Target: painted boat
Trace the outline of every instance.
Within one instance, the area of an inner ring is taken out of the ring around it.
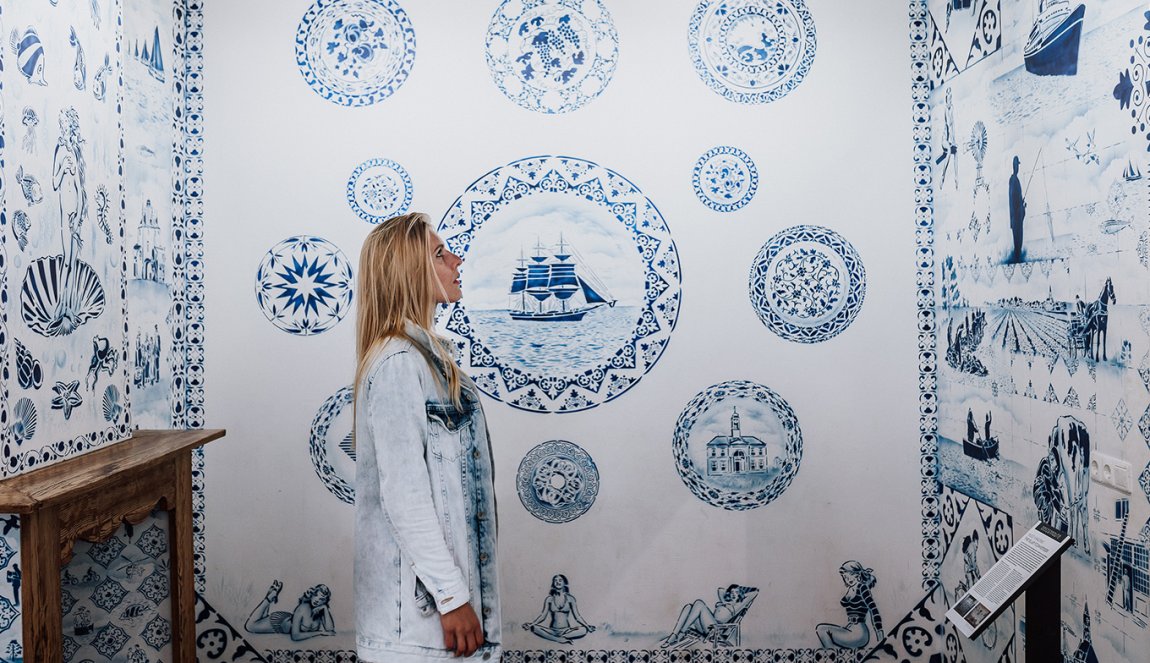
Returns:
[[[1024,63],[1027,71],[1036,75],[1075,75],[1077,71],[1078,54],[1085,8],[1085,4],[1080,4],[1072,10],[1069,0],[1047,0],[1040,3],[1038,12],[1023,52]]]
[[[997,437],[992,437],[988,440],[980,437],[973,442],[966,440],[963,441],[963,451],[966,456],[979,460],[990,460],[999,457],[999,443]]]
[[[615,301],[600,293],[607,291],[601,286],[593,285],[591,281],[599,281],[585,264],[581,269],[582,273],[577,273],[577,264],[572,253],[566,252],[567,244],[560,235],[559,252],[548,254],[541,243],[535,247],[537,253],[529,259],[520,258],[520,265],[513,272],[509,295],[518,300],[509,311],[512,320],[550,322],[573,322],[582,320],[587,313],[604,305],[614,306]],[[572,301],[583,300],[573,307]],[[575,294],[581,294],[580,298],[573,300]]]

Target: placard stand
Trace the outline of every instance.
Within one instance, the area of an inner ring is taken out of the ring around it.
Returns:
[[[945,615],[961,634],[971,639],[978,638],[1025,590],[1026,595],[1026,663],[1045,663],[1061,660],[1060,642],[1061,588],[1060,556],[1073,542],[1068,535],[1043,523],[1038,523],[1015,543],[955,604]]]

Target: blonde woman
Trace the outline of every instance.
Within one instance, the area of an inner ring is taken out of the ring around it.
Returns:
[[[491,456],[485,420],[474,383],[455,366],[449,346],[433,332],[435,305],[456,302],[461,296],[459,269],[462,260],[450,252],[432,229],[427,215],[415,213],[390,219],[376,227],[365,240],[360,258],[357,300],[356,443],[357,450],[355,579],[358,660],[375,663],[424,663],[459,657],[477,661],[500,660],[500,626]]]

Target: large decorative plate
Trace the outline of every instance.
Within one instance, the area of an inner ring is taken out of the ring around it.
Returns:
[[[795,413],[784,399],[767,387],[752,382],[738,380],[712,385],[696,395],[681,413],[676,424],[672,446],[676,469],[684,483],[700,499],[714,506],[729,510],[748,510],[769,504],[783,493],[797,474],[802,454],[802,434]]]
[[[731,212],[744,207],[755,195],[758,185],[758,171],[753,161],[744,151],[728,146],[719,146],[708,151],[698,159],[693,172],[692,182],[696,195],[703,204],[717,212]]]
[[[801,83],[811,66],[816,51],[816,35],[813,20],[803,0],[702,0],[696,7],[689,24],[689,50],[697,73],[707,86],[728,100],[740,103],[767,103],[786,95]]]
[[[520,463],[516,482],[518,494],[523,505],[536,518],[551,523],[563,523],[571,521],[584,514],[593,504],[599,490],[599,476],[597,468],[589,454],[575,443],[559,440],[553,440],[538,445],[529,451]]]
[[[317,412],[312,422],[309,437],[309,454],[316,474],[327,489],[344,503],[353,504],[355,497],[354,483],[356,458],[352,442],[352,410],[350,406],[354,398],[354,390],[350,386],[342,388],[326,400]]]
[[[662,355],[677,321],[681,293],[678,255],[671,233],[658,209],[632,182],[608,168],[574,157],[541,156],[522,159],[491,171],[474,182],[450,208],[440,223],[439,232],[453,252],[466,258],[461,273],[463,300],[449,306],[440,319],[441,330],[455,343],[459,362],[485,393],[516,408],[537,412],[571,412],[589,409],[618,397],[637,383]]]
[[[618,58],[618,38],[610,15],[601,0],[504,0],[493,16],[488,28],[486,43],[487,64],[495,83],[508,98],[527,110],[547,113],[562,113],[576,110],[599,95],[611,81]]]
[[[415,55],[415,37],[414,30],[404,10],[393,0],[317,0],[301,19],[296,38],[296,61],[305,80],[322,98],[344,106],[366,106],[386,99],[402,85],[411,71]]]
[[[865,269],[856,250],[839,234],[823,227],[802,225],[789,228],[775,235],[761,248],[750,270],[749,283],[750,299],[761,321],[772,331],[784,339],[802,343],[812,343],[824,341],[840,333],[853,322],[861,308],[865,295]]]
[[[337,324],[348,312],[353,294],[353,277],[350,263],[340,249],[323,238],[308,236],[295,236],[282,241],[267,252],[257,270],[255,292],[258,304],[266,317],[275,326],[289,333],[304,336],[322,333]]]
[[[374,224],[405,213],[411,204],[412,196],[412,184],[409,174],[400,164],[388,159],[371,159],[359,165],[348,179],[347,196],[349,204],[360,218]]]

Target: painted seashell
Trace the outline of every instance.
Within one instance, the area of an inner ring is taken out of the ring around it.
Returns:
[[[13,421],[10,429],[15,440],[18,445],[31,439],[35,434],[37,426],[38,416],[34,403],[29,398],[20,398],[13,407]]]
[[[120,396],[118,388],[113,385],[109,385],[104,392],[102,407],[104,417],[107,422],[115,422],[118,418],[124,407],[120,404]]]
[[[18,384],[25,389],[39,389],[43,381],[43,371],[40,363],[17,338],[15,342],[16,352],[16,364]]]
[[[34,260],[25,273],[20,298],[22,318],[30,329],[46,337],[53,337],[71,334],[77,328],[102,313],[105,305],[105,292],[95,271],[91,266],[79,259],[67,264],[63,255],[53,255]]]
[[[11,47],[17,58],[17,66],[20,71],[30,83],[43,86],[47,84],[44,77],[45,58],[43,45],[34,28],[30,26],[21,37],[15,28],[11,34]]]

